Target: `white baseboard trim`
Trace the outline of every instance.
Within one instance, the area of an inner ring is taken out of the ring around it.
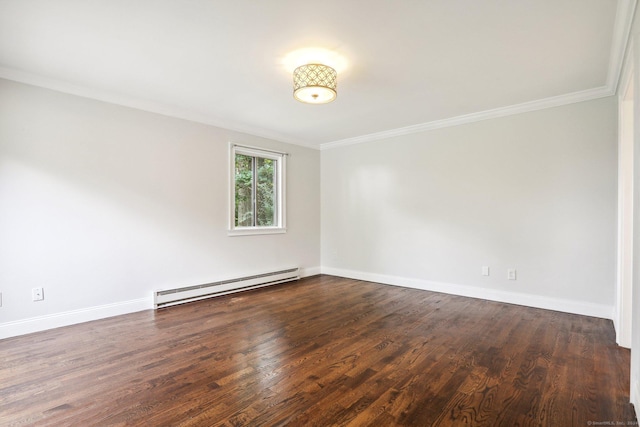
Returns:
[[[328,267],[309,267],[300,269],[300,277],[308,277],[320,274],[325,274],[392,285],[482,299],[570,313],[610,319],[614,318],[613,307],[597,304],[545,297],[534,295],[496,290],[478,287],[446,283],[348,270]],[[7,338],[79,323],[140,311],[153,309],[153,299],[149,297],[47,315],[3,323],[0,323],[0,339]],[[636,402],[640,397],[640,392],[636,391]],[[640,406],[636,403],[636,409]]]
[[[300,276],[301,278],[313,276],[321,274],[321,267],[317,266],[316,267],[300,268]]]
[[[75,310],[58,313],[3,323],[0,324],[0,339],[8,338],[12,337],[46,330],[105,318],[140,311],[153,309],[153,299],[149,297],[132,300]]]
[[[624,322],[620,320],[620,314],[616,308],[614,307],[612,315],[612,318],[616,335],[616,344],[622,347],[630,349],[632,344],[631,339],[631,331],[625,328]]]
[[[613,306],[564,299],[560,299],[528,294],[504,291],[479,287],[447,283],[364,272],[328,267],[322,267],[321,272],[325,274],[392,285],[469,297],[525,306],[608,319],[613,319],[614,310]]]

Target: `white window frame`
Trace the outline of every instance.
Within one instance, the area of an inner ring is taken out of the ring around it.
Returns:
[[[287,153],[247,146],[230,142],[229,147],[230,156],[229,161],[229,223],[228,236],[234,236],[286,233],[286,163]],[[236,185],[235,180],[235,160],[236,154],[272,159],[276,161],[276,186],[275,184],[276,196],[275,206],[276,212],[276,226],[261,226],[241,227],[235,226],[235,189]]]

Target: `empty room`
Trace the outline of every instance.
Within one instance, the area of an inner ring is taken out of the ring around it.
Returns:
[[[640,22],[636,0],[345,0],[341,1],[169,0],[0,0],[0,426],[634,426],[640,404],[640,90]]]

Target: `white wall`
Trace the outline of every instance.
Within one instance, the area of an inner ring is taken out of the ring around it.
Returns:
[[[613,313],[616,271],[616,228],[617,108],[615,96],[602,99],[362,144],[322,150],[321,175],[322,199],[322,256],[323,272],[547,308],[611,318]],[[507,268],[517,268],[517,281],[507,281]],[[481,277],[481,266],[490,266],[491,276]]]
[[[76,321],[150,307],[153,289],[202,283],[277,268],[295,266],[318,271],[320,264],[319,151],[248,135],[7,81],[0,79],[0,291],[3,295],[0,310],[0,337]],[[287,194],[287,234],[228,237],[228,145],[231,141],[289,152]],[[45,301],[31,302],[32,287],[44,287]]]

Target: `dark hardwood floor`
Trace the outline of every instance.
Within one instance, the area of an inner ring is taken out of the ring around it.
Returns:
[[[269,426],[392,425],[539,426],[635,425],[635,414],[629,402],[629,351],[616,346],[612,323],[606,320],[326,276],[317,276],[296,282],[160,310],[141,312],[0,341],[0,425],[104,426],[117,425],[172,426]]]

